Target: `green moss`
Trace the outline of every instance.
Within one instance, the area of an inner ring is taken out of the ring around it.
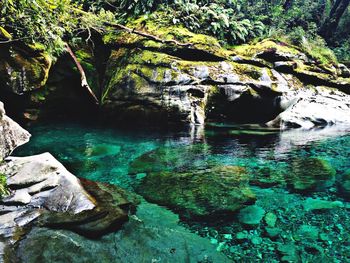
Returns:
[[[9,194],[9,191],[7,187],[7,178],[4,174],[0,173],[0,199],[5,196]]]
[[[169,16],[164,15],[162,12],[157,12],[149,16],[142,16],[134,20],[132,20],[127,23],[127,27],[132,28],[156,36],[161,39],[166,40],[175,40],[182,43],[191,43],[193,47],[223,57],[228,57],[228,51],[221,46],[216,38],[205,35],[193,33],[181,25],[174,25],[170,20]],[[169,44],[151,40],[147,38],[134,34],[126,32],[119,32],[117,33],[108,33],[103,38],[103,42],[111,44],[124,44],[130,45],[139,44],[145,47],[161,49],[163,47],[169,46]]]
[[[234,63],[236,62],[231,62],[230,64],[232,65],[233,69],[234,72],[241,77],[242,77],[242,80],[250,80],[248,79],[258,80],[262,75],[262,68],[253,65]]]
[[[86,74],[87,80],[89,84],[89,85],[96,94],[98,94],[99,90],[99,78],[97,70],[95,65],[95,61],[94,57],[92,53],[88,47],[84,47],[74,52],[79,62],[83,68]]]
[[[297,191],[305,192],[312,190],[320,190],[329,185],[333,183],[334,177],[336,173],[335,169],[325,160],[320,158],[307,158],[303,159],[297,159],[292,162],[291,181],[292,188]]]
[[[285,53],[296,55],[300,53],[300,50],[296,47],[285,43],[281,43],[272,39],[267,39],[262,41],[255,44],[247,44],[233,47],[233,52],[238,55],[240,55],[246,57],[251,57],[263,51],[270,49],[274,49],[280,52]]]
[[[142,179],[142,182],[136,190],[146,198],[152,202],[167,206],[178,212],[184,217],[202,217],[220,215],[231,214],[243,207],[248,203],[254,203],[256,198],[254,194],[248,185],[248,175],[245,168],[236,166],[223,166],[204,170],[195,170],[186,172],[166,171],[162,171],[158,173],[150,173]]]

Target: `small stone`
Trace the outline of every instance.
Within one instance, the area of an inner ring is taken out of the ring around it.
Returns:
[[[318,239],[319,231],[317,227],[309,225],[301,225],[297,233],[301,238],[305,239],[316,240]]]
[[[139,180],[140,180],[147,176],[147,174],[145,173],[140,173],[136,174],[136,179]]]
[[[241,209],[238,217],[240,222],[247,225],[258,225],[264,216],[265,214],[265,210],[262,208],[256,205],[252,205],[245,208]]]
[[[239,232],[236,234],[236,238],[239,240],[247,239],[248,237],[248,233],[244,232]]]
[[[265,221],[268,226],[271,227],[275,227],[276,221],[277,221],[277,217],[274,213],[270,212],[268,212],[265,217]]]
[[[260,245],[262,243],[263,239],[261,237],[255,236],[251,238],[251,241],[253,245]]]
[[[323,241],[328,241],[330,239],[329,235],[325,233],[321,233],[320,235],[320,239]]]
[[[232,239],[232,234],[224,234],[224,238],[230,240]]]
[[[220,252],[221,251],[225,248],[225,242],[220,242],[216,249],[216,251]]]
[[[218,244],[218,240],[213,238],[211,238],[210,241],[211,244]]]
[[[271,239],[275,239],[277,237],[281,234],[282,230],[278,228],[274,228],[266,227],[265,229],[267,236],[271,238]]]
[[[294,244],[290,243],[291,244],[282,244],[278,245],[277,249],[281,254],[282,255],[281,260],[284,262],[296,262],[300,261],[298,259],[296,246]]]
[[[339,201],[329,201],[318,199],[307,198],[304,202],[303,204],[304,208],[306,211],[323,210],[328,210],[338,208],[343,208],[344,206],[343,202]]]

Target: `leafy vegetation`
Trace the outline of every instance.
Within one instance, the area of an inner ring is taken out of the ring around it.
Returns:
[[[112,16],[111,14],[102,10],[98,14],[83,12],[80,5],[70,0],[6,0],[0,1],[0,26],[6,29],[11,35],[11,41],[23,41],[29,44],[35,44],[38,49],[43,44],[43,48],[54,54],[59,54],[64,49],[64,40],[67,39],[73,42],[80,40],[84,32],[94,30],[101,33],[101,23],[97,23]]]
[[[9,192],[6,185],[7,185],[6,182],[6,177],[5,175],[0,173],[0,199],[4,196],[8,194]]]
[[[350,57],[349,44],[350,39],[349,35],[350,13],[348,9],[350,0],[224,0],[126,0],[17,0],[2,0],[0,4],[0,26],[5,28],[16,39],[23,40],[28,43],[40,43],[53,52],[59,54],[62,50],[64,40],[74,43],[84,40],[90,40],[93,32],[104,33],[103,21],[117,21],[125,25],[129,20],[142,15],[148,15],[155,11],[164,12],[164,18],[174,25],[181,25],[196,33],[202,33],[214,36],[223,42],[231,45],[244,43],[256,38],[272,37],[281,38],[310,52],[324,62],[326,57],[330,61],[334,61],[334,55],[327,49],[327,45],[333,48],[337,57],[347,61]]]

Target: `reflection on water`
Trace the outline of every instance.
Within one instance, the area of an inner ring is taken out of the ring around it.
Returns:
[[[50,124],[33,127],[31,131],[33,136],[31,142],[17,151],[17,155],[28,155],[49,151],[63,163],[66,167],[78,176],[119,185],[144,197],[146,201],[167,207],[179,215],[182,225],[198,235],[208,238],[216,250],[221,251],[234,261],[251,262],[265,260],[272,262],[286,261],[333,262],[350,261],[350,218],[349,214],[350,204],[350,129],[332,127],[320,130],[308,131],[292,130],[283,132],[252,126],[232,126],[212,124],[205,129],[199,126],[177,132],[165,132],[141,130],[120,130],[97,127],[67,124]]]

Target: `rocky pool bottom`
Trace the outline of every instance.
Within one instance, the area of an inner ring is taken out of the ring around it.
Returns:
[[[33,136],[30,142],[13,154],[23,156],[49,151],[75,175],[92,180],[118,185],[140,196],[142,200],[137,212],[121,230],[98,239],[89,239],[69,231],[43,228],[34,228],[20,244],[17,250],[23,262],[262,262],[350,262],[350,129],[330,128],[305,132],[301,131],[287,131],[283,132],[255,127],[211,125],[205,129],[196,128],[164,132],[150,129],[130,130],[101,127],[94,125],[66,123],[45,123],[28,128]]]

